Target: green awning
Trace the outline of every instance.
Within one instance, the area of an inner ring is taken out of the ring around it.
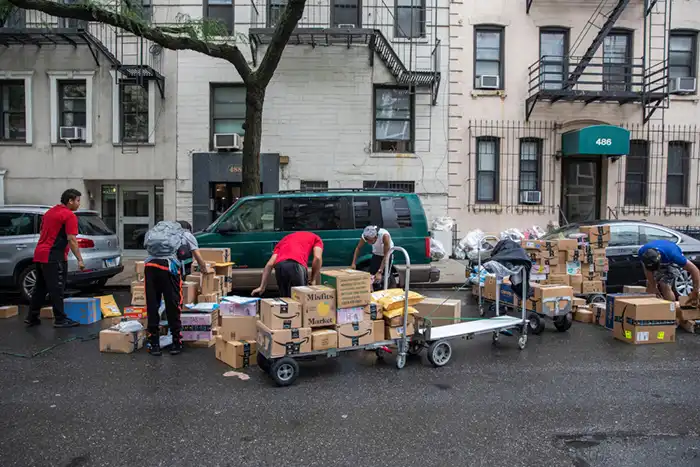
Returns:
[[[630,146],[630,132],[622,127],[607,125],[595,125],[567,132],[562,135],[562,155],[567,156],[578,155],[617,156],[628,155]]]

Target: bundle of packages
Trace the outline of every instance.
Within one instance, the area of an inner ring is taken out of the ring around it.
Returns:
[[[408,322],[404,324],[404,308],[406,301],[405,289],[391,289],[383,290],[372,293],[372,300],[383,315],[385,327],[385,339],[396,339],[407,335],[411,335],[415,333],[414,316],[419,312],[413,307],[425,299],[425,296],[409,290],[408,297]]]

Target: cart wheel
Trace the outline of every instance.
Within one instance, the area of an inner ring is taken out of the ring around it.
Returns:
[[[572,325],[573,320],[571,312],[566,314],[566,315],[558,317],[554,319],[554,324],[556,328],[560,332],[564,332],[568,330]]]
[[[404,368],[406,361],[406,356],[404,355],[399,355],[397,356],[396,365],[397,369],[401,369]]]
[[[414,356],[415,356],[419,355],[423,348],[423,345],[418,343],[410,343],[409,346],[408,351],[409,355]]]
[[[444,340],[434,342],[429,346],[427,356],[429,361],[433,366],[437,367],[441,367],[447,364],[450,360],[452,351],[451,346],[448,341]]]
[[[602,294],[592,294],[587,297],[587,304],[606,304],[606,296]]]
[[[270,368],[270,362],[265,356],[258,352],[257,357],[257,363],[261,370],[265,372],[269,372]]]
[[[541,334],[545,327],[544,321],[538,314],[533,312],[529,314],[528,318],[529,320],[529,329],[532,334],[537,335]]]
[[[525,333],[518,338],[518,346],[520,350],[524,350],[526,346],[527,342],[527,336]]]
[[[278,386],[288,386],[294,383],[299,373],[299,367],[297,362],[293,358],[285,357],[274,362],[271,367],[270,374],[273,379]]]

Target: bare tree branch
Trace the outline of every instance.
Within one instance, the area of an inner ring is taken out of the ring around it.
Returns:
[[[150,26],[143,24],[136,19],[121,14],[115,13],[96,5],[84,4],[64,4],[49,0],[6,0],[18,8],[41,11],[51,16],[104,23],[124,30],[144,38],[171,50],[192,50],[213,57],[223,59],[233,64],[245,84],[249,84],[251,77],[251,69],[239,48],[234,45],[224,44],[211,44],[197,38],[170,35],[163,32],[184,32],[185,28],[178,28]],[[289,34],[278,54],[281,55],[282,50],[288,39]]]
[[[277,24],[270,43],[258,68],[254,73],[254,80],[256,84],[264,88],[269,84],[280,61],[283,52],[293,31],[302,17],[304,11],[306,0],[289,0],[286,7],[283,11]]]

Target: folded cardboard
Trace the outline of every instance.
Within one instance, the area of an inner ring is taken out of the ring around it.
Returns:
[[[375,342],[375,338],[372,334],[373,330],[373,326],[371,321],[362,321],[335,326],[338,334],[338,348],[352,347],[370,344]]]
[[[301,304],[302,314],[302,326],[311,328],[328,326],[332,326],[336,324],[336,290],[327,286],[310,286],[292,287],[292,298]]]
[[[274,299],[263,299],[260,303],[260,311],[261,321],[269,328],[274,330],[279,329],[285,329],[302,328],[302,323],[301,304],[290,298],[276,298]]]
[[[311,340],[311,328],[282,329],[272,330],[260,321],[256,321],[257,333],[258,352],[262,352],[268,357],[281,357],[287,355],[292,355],[301,353],[310,352],[312,347]]]
[[[126,333],[110,329],[106,329],[99,332],[99,346],[101,352],[114,353],[121,353],[126,354],[131,353],[143,347],[146,338],[146,334],[144,330],[134,332]]]
[[[256,324],[257,318],[254,316],[219,316],[218,321],[218,329],[217,334],[227,341],[248,340],[257,340],[257,328]]]
[[[321,284],[336,289],[336,309],[353,307],[366,305],[370,303],[371,283],[371,277],[369,273],[364,272],[351,269],[345,269],[341,270],[332,270],[322,271],[321,276]]]
[[[11,305],[13,306],[4,306],[0,307],[0,319],[9,318],[16,316],[19,314],[19,310],[17,306]]]
[[[219,309],[222,316],[257,316],[260,299],[255,297],[251,298],[247,297],[233,296],[222,298]]]
[[[64,311],[69,318],[82,324],[90,324],[99,321],[101,317],[99,302],[98,298],[73,297],[64,299]]]
[[[423,301],[414,305],[418,316],[430,319],[433,327],[441,326],[450,324],[454,324],[461,319],[461,300],[436,298],[425,298]]]
[[[397,339],[402,337],[405,335],[413,335],[415,331],[414,325],[411,321],[406,327],[404,332],[404,326],[394,327],[385,326],[385,339]]]
[[[243,340],[228,342],[220,336],[216,336],[215,343],[215,350],[216,358],[221,361],[236,369],[242,369],[253,365],[257,365],[257,340]]]
[[[338,334],[336,330],[332,329],[317,329],[311,332],[312,340],[312,350],[325,350],[339,347],[338,346]]]
[[[675,303],[653,297],[647,298],[616,298],[614,306],[614,321],[613,336],[620,341],[635,344],[647,344],[675,342],[676,318]]]

